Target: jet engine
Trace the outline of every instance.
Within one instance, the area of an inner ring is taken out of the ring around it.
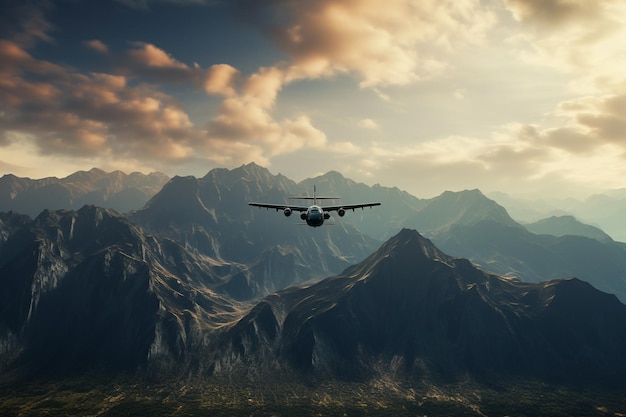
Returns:
[[[288,207],[284,209],[284,214],[287,218],[288,217],[292,214],[292,210]]]
[[[306,212],[301,212],[300,217],[302,220],[306,220],[306,216],[307,218]]]
[[[341,217],[343,217],[345,214],[345,210],[342,208],[341,208],[337,210],[338,215]]]

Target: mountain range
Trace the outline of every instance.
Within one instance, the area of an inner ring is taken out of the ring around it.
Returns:
[[[566,216],[552,217],[525,226],[512,219],[504,208],[477,190],[446,192],[432,199],[418,199],[396,188],[359,184],[334,171],[297,183],[279,174],[274,175],[264,168],[252,163],[233,170],[213,169],[203,177],[173,177],[142,207],[129,213],[128,218],[149,233],[170,238],[197,254],[207,256],[238,271],[225,285],[242,300],[258,297],[289,285],[334,274],[367,256],[383,241],[404,227],[417,229],[449,254],[468,258],[485,269],[533,282],[574,275],[626,301],[626,245],[613,240],[601,230]],[[305,227],[293,226],[298,220],[287,219],[274,212],[247,207],[247,201],[286,202],[291,195],[310,194],[316,184],[321,194],[339,196],[346,202],[381,201],[383,205],[375,209],[355,212],[334,221],[334,225],[312,231]],[[64,180],[76,189],[93,188],[94,178],[99,178],[99,184],[113,183],[115,178],[138,177],[134,174],[107,173],[95,169],[71,175]],[[29,191],[40,207],[45,205],[47,192],[37,193],[42,187]],[[129,181],[120,193],[129,193],[138,183]],[[80,178],[85,179],[86,185],[80,185]],[[68,201],[64,209],[72,209]]]
[[[166,356],[172,359],[180,358],[190,346],[201,343],[207,326],[218,326],[236,316],[241,306],[231,298],[212,289],[221,283],[220,269],[213,266],[210,259],[198,258],[171,240],[150,236],[116,212],[92,206],[85,206],[77,211],[43,211],[37,218],[21,227],[7,239],[0,256],[0,355],[7,361],[20,351],[18,365],[38,371],[93,368],[134,369],[152,356]]]
[[[521,222],[532,223],[548,217],[557,216],[574,216],[585,223],[600,228],[614,239],[622,242],[626,241],[626,222],[624,222],[624,212],[626,212],[626,189],[607,190],[601,194],[595,194],[581,200],[572,198],[564,199],[549,198],[533,200],[512,197],[502,192],[489,194],[489,196],[505,207],[512,217]]]
[[[467,258],[484,269],[503,275],[515,277],[524,281],[535,282],[564,277],[577,277],[604,291],[616,294],[622,301],[626,301],[626,266],[625,245],[614,241],[600,230],[566,217],[549,219],[526,227],[513,220],[504,208],[486,197],[478,189],[459,192],[448,192],[427,201],[425,205],[405,222],[406,226],[415,228],[433,240],[438,247],[452,255]],[[541,234],[531,233],[533,229]]]
[[[221,169],[211,171],[204,178],[186,177],[175,177],[141,209],[130,214],[129,219],[148,232],[173,239],[195,253],[213,258],[219,262],[244,265],[239,274],[235,275],[224,285],[232,289],[240,288],[239,299],[254,298],[285,287],[292,284],[320,278],[340,271],[353,263],[360,261],[377,247],[380,241],[359,232],[351,224],[338,222],[334,225],[313,230],[303,226],[300,220],[286,219],[282,214],[249,207],[248,201],[286,201],[288,196],[298,192],[298,188],[294,182],[281,175],[273,176],[264,168],[252,164],[233,171]]]
[[[596,227],[582,223],[573,216],[569,215],[554,216],[536,221],[536,222],[524,225],[526,229],[535,234],[546,234],[560,237],[570,235],[579,236],[583,236],[606,242],[614,240],[610,236],[600,229]]]
[[[614,296],[600,292],[579,279],[564,279],[538,283],[525,283],[500,277],[480,270],[465,259],[449,257],[414,230],[404,229],[385,243],[367,259],[336,276],[307,287],[286,289],[266,297],[222,336],[216,356],[215,373],[232,373],[242,369],[251,372],[261,366],[285,367],[340,378],[366,378],[382,371],[418,378],[450,379],[469,374],[481,378],[512,376],[573,382],[600,380],[604,382],[620,380],[626,368],[626,307]]]
[[[577,277],[626,301],[626,244],[616,242],[601,230],[567,216],[552,217],[525,226],[512,219],[504,208],[477,190],[446,192],[432,199],[418,199],[396,188],[359,184],[334,171],[297,183],[279,174],[274,176],[266,169],[252,163],[233,170],[213,169],[203,177],[173,177],[140,208],[130,212],[128,218],[149,233],[170,238],[199,255],[207,256],[237,271],[224,286],[240,300],[255,298],[290,285],[335,274],[368,255],[383,241],[404,227],[414,228],[452,255],[466,257],[487,270],[533,282],[569,276]],[[286,219],[278,213],[247,207],[248,201],[287,202],[291,195],[310,194],[316,184],[321,194],[339,196],[346,202],[381,201],[383,205],[375,209],[359,210],[333,222],[332,226],[313,230],[292,224],[299,220]],[[139,177],[134,174],[107,173],[95,169],[70,175],[64,181],[77,189],[93,188],[95,182],[108,185],[118,178]],[[48,192],[36,193],[41,187],[28,194],[41,206],[45,205]],[[129,193],[138,182],[127,181],[119,193]],[[107,189],[103,189],[91,196],[102,195]],[[64,209],[72,209],[68,201]]]
[[[34,217],[45,209],[51,210],[60,209],[77,209],[86,204],[91,204],[106,208],[113,208],[120,212],[126,212],[140,208],[146,203],[148,199],[158,192],[169,179],[166,175],[158,172],[147,175],[137,172],[128,174],[118,171],[108,173],[96,168],[86,171],[80,171],[61,179],[54,177],[39,179],[20,178],[13,175],[5,175],[0,178],[0,212],[15,211]]]
[[[146,234],[122,216],[108,209],[86,206],[77,211],[45,211],[9,237],[0,258],[2,356],[4,364],[35,372],[95,369],[132,369],[151,365],[161,367],[174,363],[199,363],[192,358],[205,358],[199,372],[218,375],[257,372],[264,375],[278,368],[336,378],[365,378],[383,370],[408,378],[456,378],[469,373],[478,379],[496,375],[576,381],[591,379],[611,383],[626,370],[626,307],[616,299],[575,278],[529,284],[488,273],[472,265],[468,260],[450,257],[414,230],[403,229],[363,261],[334,276],[314,284],[280,290],[253,304],[238,302],[224,290],[224,265],[205,257],[201,258],[169,239]]]
[[[619,299],[626,300],[626,258],[624,245],[572,218],[552,218],[529,226],[516,223],[504,208],[478,191],[446,192],[430,200],[420,200],[396,188],[358,184],[334,172],[298,183],[252,163],[233,170],[215,169],[203,177],[173,177],[141,207],[125,213],[88,204],[78,209],[44,209],[34,217],[14,211],[0,212],[0,373],[8,379],[62,374],[65,378],[93,371],[134,372],[178,378],[280,378],[317,381],[368,381],[378,379],[436,384],[470,379],[486,385],[500,378],[582,386],[588,383],[620,386],[626,367],[626,307]],[[382,207],[350,213],[315,229],[299,225],[299,219],[287,218],[280,212],[249,207],[247,201],[279,202],[311,191],[315,184],[321,194],[341,196],[346,203],[381,201]]]

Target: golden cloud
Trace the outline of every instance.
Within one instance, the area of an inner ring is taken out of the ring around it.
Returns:
[[[188,68],[185,64],[176,60],[163,50],[149,43],[137,42],[139,43],[135,43],[136,47],[128,52],[129,56],[138,63],[149,67],[166,68],[171,68],[184,69]]]
[[[222,95],[228,97],[236,94],[235,87],[235,83],[239,75],[239,71],[235,68],[227,64],[216,64],[209,68],[204,84],[205,91],[209,94]]]
[[[96,39],[95,39],[83,42],[84,45],[89,48],[99,53],[103,54],[107,54],[109,53],[109,49],[107,45],[101,41]]]

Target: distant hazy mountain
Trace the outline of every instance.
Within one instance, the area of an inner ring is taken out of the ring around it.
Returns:
[[[305,288],[291,288],[266,297],[235,325],[225,332],[216,346],[214,372],[219,374],[267,372],[273,370],[293,369],[323,377],[357,379],[393,374],[420,379],[444,378],[448,380],[472,376],[479,379],[510,376],[575,383],[620,381],[626,368],[626,307],[613,296],[601,292],[577,279],[557,280],[536,284],[509,280],[479,270],[466,260],[447,256],[415,231],[403,230],[361,263],[348,269],[341,274]]]
[[[579,218],[597,225],[610,234],[614,239],[622,242],[626,242],[626,189],[614,190],[605,194],[593,195],[574,208],[570,211]]]
[[[152,173],[148,175],[137,173],[125,174],[119,171],[108,173],[94,167],[89,171],[80,171],[61,179],[54,177],[34,180],[27,178],[20,178],[13,175],[4,175],[0,180],[0,213],[12,210],[35,217],[44,209],[54,210],[61,209],[77,209],[86,204],[93,204],[101,207],[112,208],[120,212],[127,212],[131,210],[140,208],[170,179],[163,173]]]
[[[519,198],[513,198],[504,193],[491,193],[490,196],[507,209],[513,218],[519,221],[528,222],[534,222],[547,217],[554,216],[572,215],[584,223],[593,225],[600,228],[615,240],[626,243],[626,223],[623,218],[626,211],[626,188],[618,190],[609,190],[602,194],[596,194],[582,201],[574,199],[558,199],[526,200]]]
[[[600,229],[596,227],[584,224],[579,221],[573,216],[552,216],[524,226],[528,230],[536,234],[547,234],[555,236],[564,236],[568,235],[577,236],[584,236],[603,241],[612,241],[611,237]]]
[[[560,236],[538,235],[530,232],[511,218],[503,208],[478,191],[447,192],[429,201],[425,208],[416,214],[408,226],[419,227],[421,232],[432,239],[441,249],[452,255],[466,258],[486,269],[502,275],[511,275],[526,281],[535,282],[564,277],[576,277],[588,282],[603,291],[616,294],[621,300],[626,301],[626,247],[609,239],[601,241],[584,236]]]
[[[494,201],[487,198],[478,190],[467,190],[460,192],[453,192],[447,191],[439,196],[425,202],[424,207],[406,221],[405,225],[427,233],[444,233],[453,226],[464,225],[469,226],[488,219],[510,227],[522,227],[510,217],[505,209]]]
[[[89,369],[137,369],[153,359],[161,362],[182,361],[187,353],[202,344],[206,331],[237,316],[239,306],[228,297],[212,290],[222,282],[217,269],[206,259],[197,258],[172,241],[148,236],[120,215],[108,209],[86,206],[77,211],[44,211],[34,220],[14,230],[0,249],[0,367],[16,366],[27,372],[72,372]]]

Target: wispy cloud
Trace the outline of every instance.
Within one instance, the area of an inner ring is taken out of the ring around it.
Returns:
[[[2,11],[0,15],[0,37],[13,42],[24,47],[30,47],[41,41],[48,42],[52,41],[50,34],[54,29],[54,25],[49,22],[45,16],[46,12],[53,8],[53,2],[45,0],[40,1],[32,0],[25,0],[23,1],[2,1],[0,4]]]
[[[103,42],[102,41],[97,39],[92,39],[94,40],[84,41],[83,43],[86,47],[105,55],[109,53],[109,49],[107,45]]]

